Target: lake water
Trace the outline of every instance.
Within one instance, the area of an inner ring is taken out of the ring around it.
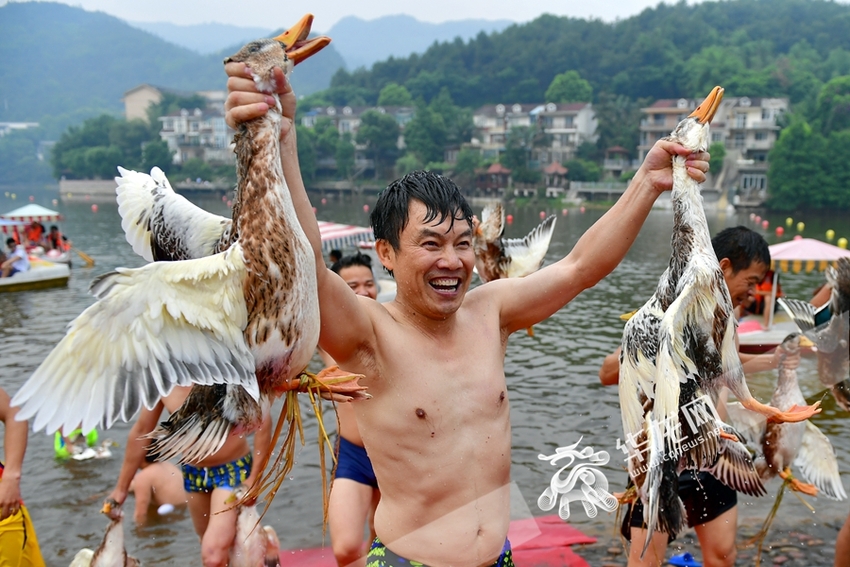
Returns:
[[[610,276],[549,319],[535,326],[534,338],[518,332],[509,341],[505,364],[511,402],[513,434],[512,476],[523,502],[514,512],[515,516],[543,514],[536,502],[557,469],[537,457],[582,439],[582,445],[609,452],[612,460],[602,469],[614,490],[621,490],[626,480],[622,453],[616,449],[621,427],[617,389],[601,387],[596,374],[603,357],[619,345],[623,324],[618,315],[642,305],[651,293],[668,260],[672,218],[670,211],[653,211],[626,259]],[[61,227],[77,247],[97,260],[94,269],[76,261],[68,288],[0,295],[0,350],[3,362],[0,383],[10,394],[15,392],[64,334],[64,326],[94,301],[87,291],[91,278],[119,266],[137,267],[143,263],[125,241],[115,203],[99,203],[95,213],[88,202],[52,204],[56,192],[32,191],[38,204],[60,210],[65,217]],[[99,512],[101,502],[113,487],[119,471],[129,425],[121,423],[100,436],[119,442],[112,459],[62,463],[53,458],[52,438],[42,432],[30,434],[22,486],[48,565],[67,565],[80,547],[97,547],[108,521]],[[320,482],[315,419],[304,405],[307,446],[300,450],[297,464],[263,520],[276,528],[284,548],[316,547],[323,544]],[[148,564],[198,564],[199,547],[187,512],[179,512],[138,528],[126,521],[127,550]],[[820,498],[815,501],[816,514],[809,512],[793,497],[784,500],[778,523],[803,531],[841,525],[849,505]],[[558,221],[546,261],[551,262],[567,254],[580,236],[605,211],[569,209],[565,217],[558,207]],[[850,488],[850,441],[847,417],[827,396],[823,411],[813,421],[833,440],[846,488]],[[369,223],[361,198],[319,204],[318,218],[363,225]],[[591,535],[611,537],[615,516],[602,512],[594,519],[587,518],[579,506],[573,505],[572,524]],[[782,284],[787,295],[807,300],[822,278],[820,274],[783,275]],[[506,232],[509,237],[522,237],[539,222],[539,207],[509,208],[515,220]],[[806,235],[821,238],[829,227],[850,238],[850,227],[836,218],[804,216]],[[772,497],[758,499],[740,498],[741,522],[760,523],[773,502]],[[801,386],[809,401],[820,397],[814,359],[805,358],[799,371]],[[711,232],[739,224],[754,225],[744,213],[708,212]],[[775,372],[748,377],[755,397],[768,402],[775,380]],[[16,200],[0,194],[0,211],[9,211],[28,202],[29,192],[19,192]],[[219,198],[195,199],[203,208],[221,214],[228,212]],[[772,224],[783,223],[786,215],[768,217]],[[775,494],[778,481],[767,487]],[[327,419],[328,428],[334,429],[333,419]]]

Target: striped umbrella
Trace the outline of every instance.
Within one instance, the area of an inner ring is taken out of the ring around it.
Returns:
[[[55,222],[63,219],[59,213],[36,204],[29,204],[7,213],[0,215],[0,218],[31,222],[35,221],[42,222]]]
[[[324,221],[318,221],[321,236],[323,252],[328,252],[334,249],[342,249],[346,247],[354,247],[364,241],[369,242],[374,241],[373,233],[371,228],[352,225],[347,225]]]
[[[815,239],[807,238],[800,238],[769,246],[771,257],[771,268],[775,271],[781,271],[797,273],[804,271],[808,273],[814,270],[823,271],[830,265],[834,266],[839,257],[850,257],[850,251]]]

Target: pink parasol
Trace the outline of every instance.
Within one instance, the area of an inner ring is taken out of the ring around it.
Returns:
[[[775,270],[797,273],[801,271],[810,272],[816,269],[822,272],[828,266],[833,265],[840,257],[850,257],[850,251],[815,239],[807,238],[802,238],[776,244],[769,247],[772,262],[770,267]]]

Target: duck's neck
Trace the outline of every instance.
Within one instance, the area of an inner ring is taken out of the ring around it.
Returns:
[[[695,250],[712,250],[711,239],[705,214],[699,184],[688,175],[684,157],[674,156],[673,161],[673,188],[671,197],[674,220],[672,243],[673,253],[670,264],[670,275],[677,282],[692,255]]]
[[[280,160],[279,142],[281,116],[279,110],[272,108],[265,116],[242,124],[234,139],[237,168],[237,187],[232,217],[238,233],[242,234],[245,223],[255,223],[258,217],[284,217],[287,223],[297,223],[291,197],[287,189]]]

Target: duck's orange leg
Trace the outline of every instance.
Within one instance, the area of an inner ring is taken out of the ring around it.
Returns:
[[[741,404],[746,408],[750,410],[761,414],[766,417],[768,422],[781,423],[791,423],[803,421],[810,418],[821,411],[819,401],[810,406],[792,406],[789,410],[784,412],[772,406],[760,403],[756,399],[751,397],[747,400],[741,400]]]
[[[788,482],[791,489],[812,496],[817,496],[818,489],[813,484],[805,483],[793,477],[789,467],[786,467],[784,470],[779,472],[780,477]]]

